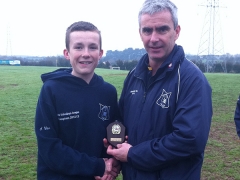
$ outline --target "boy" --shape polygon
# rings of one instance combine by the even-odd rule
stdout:
[[[119,163],[113,158],[108,158],[102,139],[106,136],[106,129],[107,125],[116,119],[118,114],[117,96],[117,92],[114,86],[106,82],[99,76],[93,72],[103,54],[101,36],[100,31],[92,23],[80,21],[74,23],[67,28],[65,41],[66,47],[63,52],[66,59],[70,61],[72,68],[62,68],[52,72],[41,75],[43,84],[37,104],[35,122],[35,130],[37,138],[38,148],[38,152],[37,175],[38,179],[61,179],[72,180],[77,179],[92,180],[96,178],[102,177],[102,179],[115,179],[120,170]]]

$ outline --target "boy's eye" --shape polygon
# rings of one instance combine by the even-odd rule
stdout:
[[[94,50],[97,49],[99,48],[96,46],[91,46],[88,48]]]
[[[143,29],[142,27],[142,33],[146,35],[148,35],[152,34],[153,30],[153,28],[144,27]]]
[[[82,49],[82,46],[75,46],[75,49]]]

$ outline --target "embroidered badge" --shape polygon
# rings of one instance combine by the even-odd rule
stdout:
[[[169,101],[171,94],[171,92],[166,92],[163,88],[161,96],[159,98],[156,102],[157,104],[163,108],[169,108]]]
[[[133,95],[137,93],[139,91],[137,90],[132,90],[129,92]]]
[[[100,111],[98,115],[98,117],[104,121],[107,120],[109,120],[110,106],[106,106],[99,103],[100,107]]]

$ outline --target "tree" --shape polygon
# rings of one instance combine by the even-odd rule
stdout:
[[[125,70],[126,69],[124,65],[124,61],[122,60],[118,60],[116,61],[116,65],[118,68],[119,66],[121,70]]]
[[[236,62],[233,66],[233,72],[236,73],[240,73],[240,62]]]

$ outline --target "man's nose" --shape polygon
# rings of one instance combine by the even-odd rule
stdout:
[[[151,35],[151,40],[150,38],[151,42],[155,42],[159,41],[159,35],[160,37],[159,33],[158,33],[154,30]]]

